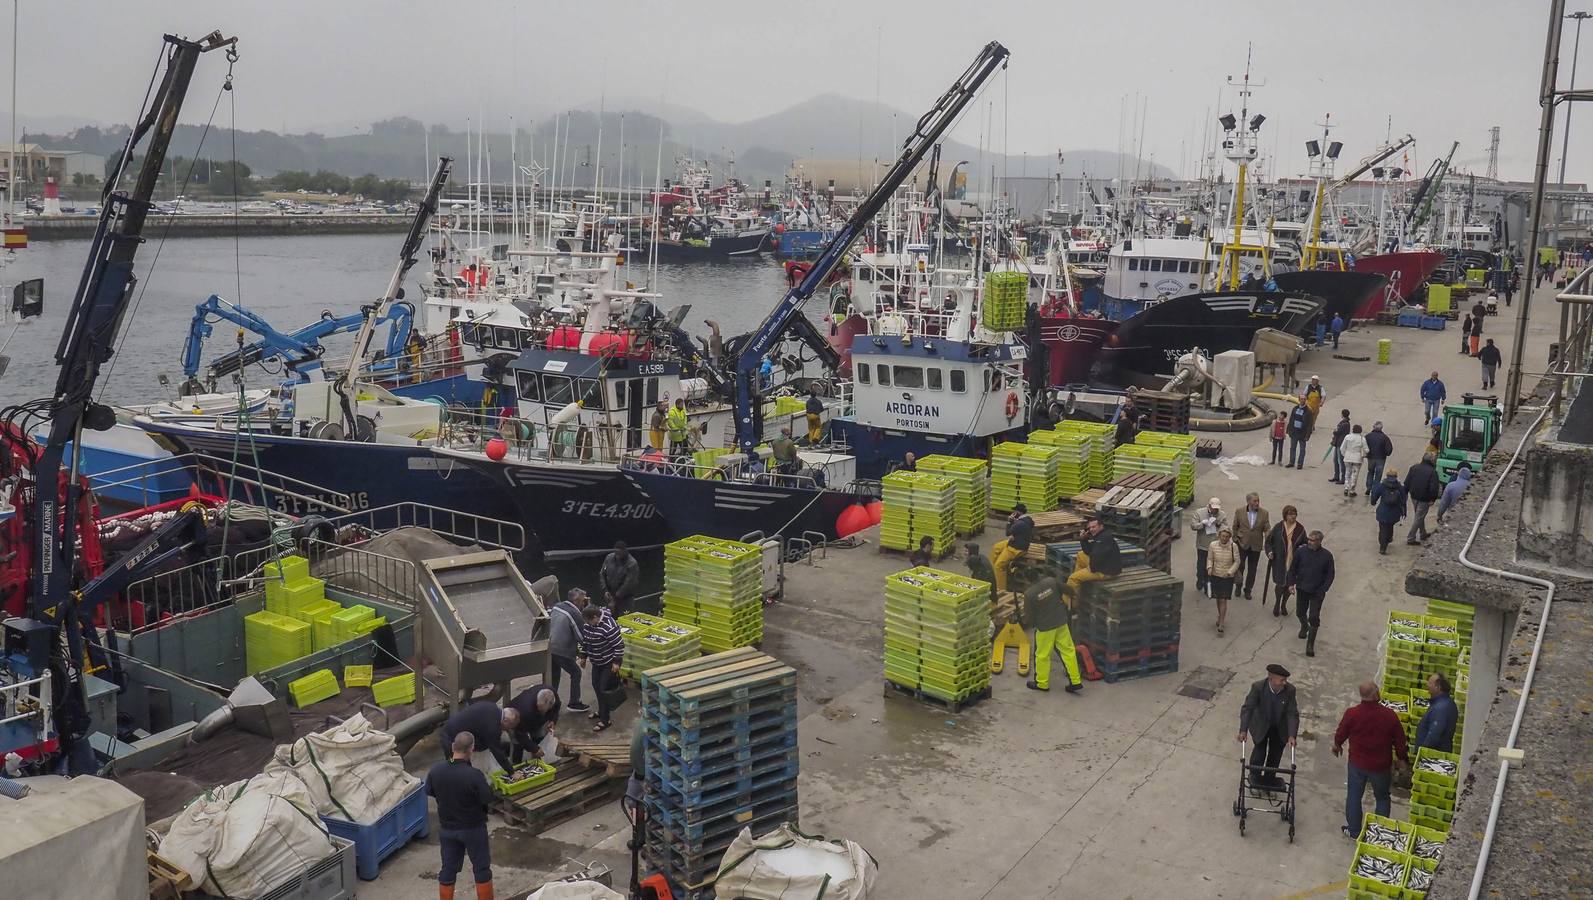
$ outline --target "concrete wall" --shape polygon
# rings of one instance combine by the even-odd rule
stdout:
[[[1550,431],[1528,451],[1519,528],[1517,536],[1517,554],[1522,560],[1569,570],[1593,572],[1593,446],[1558,440],[1560,428]]]

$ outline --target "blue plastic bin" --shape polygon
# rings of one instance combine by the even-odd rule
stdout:
[[[352,841],[355,851],[356,872],[360,880],[373,880],[378,878],[380,863],[414,838],[424,838],[429,832],[428,809],[424,784],[420,784],[395,806],[373,823],[366,825],[326,816],[320,817],[331,834]]]
[[[1419,327],[1423,314],[1421,308],[1407,308],[1400,311],[1397,318],[1397,325],[1403,327]]]
[[[1420,322],[1420,328],[1424,330],[1445,330],[1448,321],[1446,317],[1440,316],[1422,316]]]

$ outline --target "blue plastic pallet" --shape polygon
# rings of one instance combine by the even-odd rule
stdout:
[[[326,816],[321,817],[329,833],[353,842],[355,850],[356,871],[360,880],[374,880],[379,876],[380,863],[414,838],[424,838],[430,833],[425,788],[423,784],[418,786],[392,809],[370,824],[366,825]]]
[[[648,768],[646,780],[666,798],[694,806],[716,803],[743,792],[758,790],[788,779],[795,779],[799,772],[799,762],[796,751],[789,751],[779,756],[753,763],[743,769],[717,774],[711,777],[687,776],[666,766],[653,765]]]
[[[661,734],[676,744],[710,743],[738,735],[750,733],[771,725],[796,721],[797,702],[793,699],[772,705],[763,710],[746,712],[725,712],[710,718],[701,719],[695,727],[684,723],[676,717],[658,717],[655,711],[644,710],[642,716],[643,727],[646,732]]]
[[[747,742],[728,746],[705,749],[697,748],[687,754],[688,758],[674,748],[661,745],[648,736],[644,745],[649,761],[657,757],[691,775],[707,775],[795,747],[797,743],[796,728],[793,724],[776,732],[755,735]]]
[[[665,804],[649,807],[649,818],[657,816],[663,826],[689,842],[712,836],[738,832],[747,822],[788,812],[794,816],[797,808],[797,789],[792,787],[772,793],[763,799],[705,811],[684,810]]]

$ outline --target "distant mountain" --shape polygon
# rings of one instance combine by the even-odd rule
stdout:
[[[600,174],[603,185],[651,186],[660,167],[666,180],[676,175],[676,158],[689,155],[706,161],[721,173],[734,161],[734,173],[750,184],[780,183],[793,161],[804,158],[866,161],[894,159],[917,117],[879,104],[825,94],[754,120],[726,124],[690,108],[650,101],[605,98],[601,117],[594,102],[537,118],[534,130],[520,125],[515,150],[519,163],[552,167],[557,156],[558,170],[543,174],[543,184],[591,186]],[[368,174],[424,181],[436,155],[456,156],[456,183],[465,183],[466,135],[443,125],[426,125],[416,118],[399,116],[371,123],[350,134],[238,132],[237,155],[259,175],[289,170],[327,170],[350,176]],[[127,127],[95,124],[48,134],[29,133],[29,139],[57,149],[80,149],[111,156],[126,139]],[[201,128],[180,125],[171,153],[223,157],[234,143],[225,129],[212,129],[200,148]],[[1119,171],[1119,153],[1091,150],[1067,150],[1063,175],[1111,178]],[[1023,157],[985,154],[984,164],[1001,174],[1049,175],[1054,150]],[[506,183],[511,161],[509,134],[489,133],[486,139],[493,181]],[[943,172],[959,160],[979,161],[979,148],[947,140],[942,152]],[[1139,165],[1141,172],[1170,178],[1167,167]],[[1122,171],[1134,172],[1137,161],[1125,156]],[[625,142],[619,145],[622,116]]]

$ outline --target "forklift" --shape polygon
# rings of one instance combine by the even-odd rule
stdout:
[[[1459,403],[1444,406],[1441,430],[1441,451],[1436,464],[1441,483],[1447,484],[1461,465],[1467,465],[1475,474],[1481,471],[1483,460],[1499,439],[1502,428],[1502,414],[1496,395],[1474,395],[1467,392]]]

